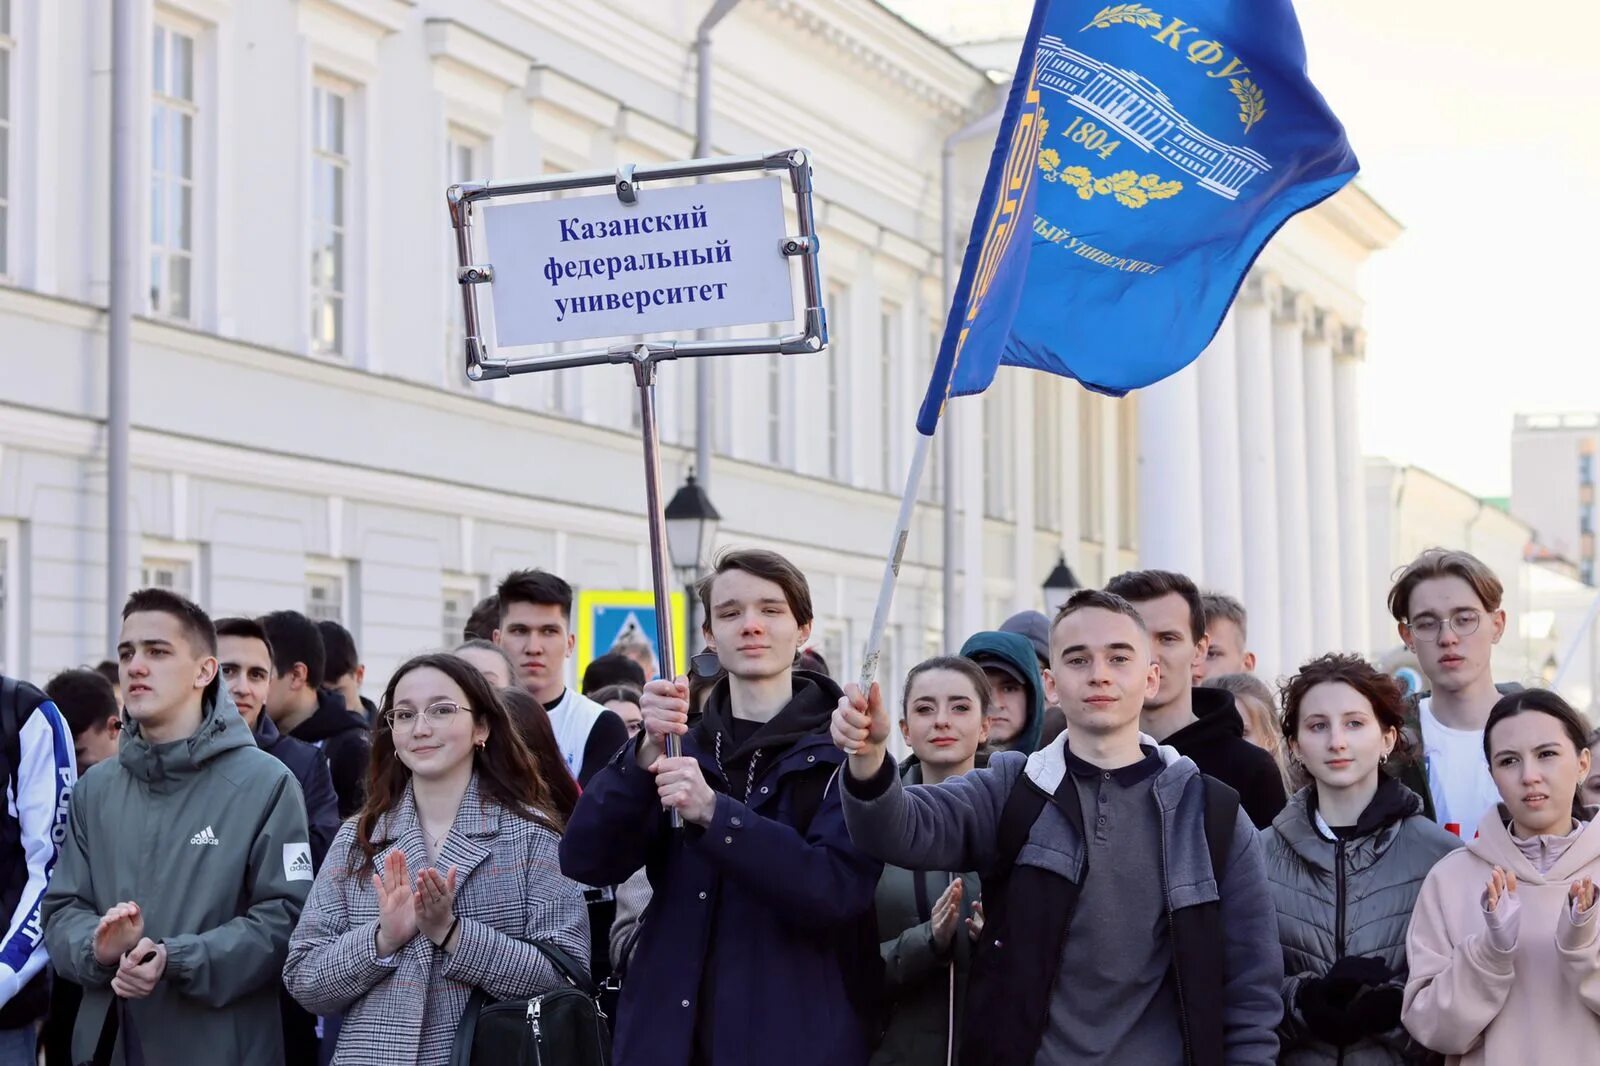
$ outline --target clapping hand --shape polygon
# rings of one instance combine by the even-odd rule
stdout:
[[[167,960],[167,952],[164,944],[158,944],[147,938],[141,938],[128,953],[121,957],[117,974],[112,978],[111,987],[115,994],[125,999],[140,999],[148,997],[155,989],[164,973]]]
[[[1494,866],[1486,891],[1484,901],[1484,908],[1491,912],[1496,911],[1501,897],[1509,895],[1514,896],[1517,890],[1517,880],[1514,872],[1505,870],[1499,866]]]
[[[950,883],[934,904],[931,915],[932,938],[936,949],[942,955],[949,951],[960,917],[964,888],[963,882],[958,878]]]
[[[379,924],[376,947],[380,958],[393,955],[411,941],[418,932],[418,920],[415,897],[411,888],[406,858],[399,848],[394,848],[387,857],[384,870],[373,874],[372,879],[379,906]]]
[[[1575,915],[1581,915],[1587,913],[1594,904],[1596,896],[1596,887],[1592,878],[1585,877],[1573,882],[1569,889],[1569,899],[1575,906]]]
[[[120,902],[111,907],[99,921],[94,934],[93,948],[95,959],[103,966],[117,966],[124,955],[138,944],[143,937],[144,929],[142,910],[136,902]]]
[[[413,903],[417,928],[428,940],[443,949],[456,921],[453,911],[457,882],[457,868],[452,865],[446,877],[430,866],[418,874],[413,891]]]

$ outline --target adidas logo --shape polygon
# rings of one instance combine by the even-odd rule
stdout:
[[[301,853],[291,861],[287,869],[293,880],[294,873],[311,873],[313,869],[312,863],[309,854]]]
[[[208,825],[201,831],[193,835],[190,839],[190,844],[195,845],[208,845],[215,846],[219,845],[219,840],[213,831],[212,827]]]

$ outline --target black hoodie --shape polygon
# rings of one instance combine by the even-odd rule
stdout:
[[[358,813],[364,801],[366,779],[370,754],[370,734],[362,720],[348,710],[342,694],[320,689],[317,694],[318,706],[313,715],[293,730],[290,736],[321,748],[327,759],[335,792],[338,798],[338,812],[341,820]]]
[[[1195,687],[1192,691],[1193,710],[1198,720],[1160,741],[1191,759],[1202,773],[1221,781],[1238,792],[1241,805],[1257,828],[1268,827],[1287,801],[1281,775],[1271,754],[1245,740],[1243,722],[1230,692],[1217,689]]]
[[[822,675],[797,670],[792,673],[792,699],[772,719],[762,724],[735,719],[732,713],[729,684],[725,678],[709,694],[702,716],[695,727],[706,750],[714,753],[727,779],[729,794],[743,802],[748,800],[748,786],[760,771],[760,764],[804,738],[829,729],[832,715],[843,693],[832,680]]]

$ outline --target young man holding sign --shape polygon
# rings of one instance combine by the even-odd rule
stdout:
[[[870,1009],[874,963],[882,967],[871,912],[881,865],[858,852],[846,832],[834,773],[843,760],[827,733],[841,691],[827,678],[794,670],[795,659],[811,633],[812,607],[806,579],[789,561],[769,551],[727,552],[701,587],[706,639],[729,675],[710,692],[700,719],[690,726],[687,679],[652,681],[642,697],[643,729],[588,785],[561,841],[562,867],[568,877],[589,884],[620,884],[642,865],[654,891],[624,983],[615,1046],[616,1066],[815,1066],[864,1066],[869,1051],[860,1013]],[[682,756],[664,754],[669,736],[682,737]],[[666,811],[682,815],[683,830],[672,830]]]
[[[892,723],[875,684],[868,698],[852,685],[834,713],[832,736],[848,755],[843,804],[852,839],[870,855],[912,869],[975,869],[982,880],[986,920],[970,979],[966,1017],[985,1020],[970,1028],[959,1060],[966,1066],[1019,1063],[1184,1063],[1190,1066],[1268,1066],[1276,1061],[1282,960],[1258,838],[1231,789],[1201,775],[1190,760],[1140,734],[1140,712],[1161,681],[1140,612],[1114,594],[1084,589],[1071,598],[1051,627],[1047,691],[1066,713],[1068,731],[1036,753],[998,752],[986,768],[931,786],[903,786],[884,748]]]

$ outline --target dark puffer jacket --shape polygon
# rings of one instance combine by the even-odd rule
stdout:
[[[1358,822],[1354,838],[1339,843],[1326,837],[1315,824],[1316,784],[1300,789],[1261,837],[1284,956],[1284,1016],[1280,1028],[1280,1066],[1340,1063],[1344,1066],[1374,1066],[1425,1061],[1425,1054],[1401,1028],[1339,1048],[1312,1035],[1296,1002],[1303,981],[1324,976],[1340,956],[1380,956],[1395,974],[1392,985],[1402,989],[1406,979],[1406,936],[1411,913],[1424,879],[1437,861],[1462,842],[1423,816],[1423,801],[1399,782],[1382,776],[1379,789]]]

